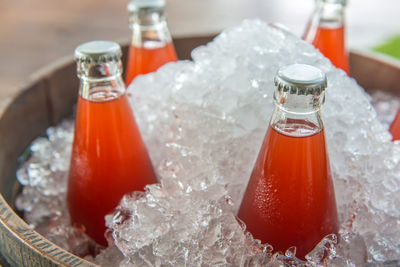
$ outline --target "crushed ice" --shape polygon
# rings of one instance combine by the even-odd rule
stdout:
[[[339,244],[334,235],[325,237],[308,256],[308,265],[320,265],[322,260],[333,266],[348,266],[383,263],[397,264],[400,257],[400,145],[391,143],[390,135],[379,121],[364,91],[341,71],[336,69],[311,46],[289,33],[257,20],[243,22],[240,26],[227,29],[212,42],[193,51],[193,62],[188,61],[169,64],[153,74],[139,77],[129,89],[137,120],[160,179],[160,184],[148,186],[145,193],[134,192],[124,197],[115,213],[106,217],[109,228],[108,239],[115,243],[93,260],[107,267],[114,255],[123,266],[262,266],[303,265],[295,257],[295,249],[273,254],[271,246],[262,244],[243,231],[244,226],[234,216],[245,189],[272,112],[273,77],[281,66],[296,63],[304,63],[316,66],[326,72],[329,84],[323,115],[341,225]],[[17,202],[17,207],[24,210],[26,220],[53,241],[64,234],[78,237],[75,245],[57,241],[79,255],[89,248],[83,236],[65,224],[68,220],[65,210],[65,187],[55,186],[55,182],[65,185],[67,176],[72,135],[72,122],[67,122],[48,131],[49,139],[39,138],[32,145],[32,155],[16,174],[25,187]],[[54,229],[43,229],[45,224],[52,224]]]
[[[372,93],[370,97],[371,97],[370,100],[376,111],[379,120],[388,130],[391,123],[394,119],[398,109],[400,108],[400,97],[396,96],[389,92],[385,92],[381,91],[377,91]]]

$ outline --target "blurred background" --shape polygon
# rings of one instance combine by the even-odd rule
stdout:
[[[30,75],[41,68],[65,56],[72,58],[74,48],[79,44],[90,40],[105,39],[123,42],[129,42],[131,35],[128,25],[128,14],[126,10],[127,0],[88,0],[72,1],[50,0],[0,0],[0,106],[17,93],[19,88],[28,82]],[[284,24],[300,37],[314,8],[314,0],[167,0],[167,18],[172,36],[177,37],[202,36],[215,34],[227,27],[237,25],[245,18],[258,18],[270,22],[276,22]],[[347,21],[347,43],[349,49],[367,50],[385,42],[389,38],[400,34],[400,0],[349,0],[346,13]]]

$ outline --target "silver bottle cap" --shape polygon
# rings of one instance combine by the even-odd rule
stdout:
[[[79,45],[75,50],[74,56],[76,60],[81,62],[83,61],[91,63],[97,63],[95,62],[103,63],[120,60],[122,54],[121,49],[118,43],[110,41],[92,41]]]
[[[343,6],[346,6],[347,4],[347,0],[319,0],[322,1],[324,3],[335,4],[339,4]]]
[[[131,14],[133,13],[144,12],[155,11],[159,10],[160,11],[164,10],[165,6],[166,5],[165,0],[133,0],[128,4],[127,8],[128,10]]]
[[[319,95],[324,91],[327,86],[327,79],[325,73],[319,69],[310,65],[302,64],[295,64],[283,67],[278,71],[276,77],[275,75],[274,83],[278,91],[287,92],[291,94],[304,95]]]

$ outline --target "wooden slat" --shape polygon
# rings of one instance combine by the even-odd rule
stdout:
[[[31,142],[35,138],[44,132],[49,125],[49,118],[47,97],[46,90],[46,83],[42,79],[21,90],[12,103],[8,106],[0,119],[0,191],[8,202],[10,201],[13,184],[15,183],[14,174],[17,159]]]
[[[357,51],[352,51],[349,58],[350,62],[350,68],[351,76],[356,79],[361,86],[369,92],[377,90],[385,91],[400,96],[400,61],[375,53],[368,53]]]

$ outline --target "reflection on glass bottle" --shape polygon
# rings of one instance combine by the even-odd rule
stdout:
[[[338,232],[338,222],[336,204],[333,183],[331,177],[329,161],[326,149],[324,130],[320,112],[321,106],[324,101],[324,91],[327,83],[325,74],[317,68],[308,65],[296,64],[281,68],[275,78],[276,89],[274,96],[276,107],[248,184],[239,212],[238,217],[246,223],[248,231],[252,233],[255,238],[272,245],[275,251],[286,251],[289,247],[296,246],[297,250],[296,256],[302,259],[314,248],[323,237],[329,234]]]
[[[345,30],[344,15],[346,0],[316,0],[316,8],[309,22],[305,33],[304,34],[303,39],[312,44],[322,52],[326,57],[330,59],[333,65],[343,70],[349,75],[349,67],[348,56],[345,44]]]
[[[177,61],[177,57],[168,28],[164,12],[165,8],[165,0],[134,0],[129,3],[128,8],[130,15],[130,25],[133,32],[132,42],[129,51],[125,81],[128,86],[136,76],[140,74],[144,74],[155,71],[161,66],[168,62]]]
[[[79,45],[75,51],[78,75],[81,81],[76,115],[74,139],[72,151],[69,178],[67,200],[72,224],[85,232],[98,243],[102,245],[107,245],[104,233],[106,229],[104,217],[116,207],[123,195],[129,192],[138,190],[143,191],[147,184],[156,183],[157,181],[151,162],[137,126],[132,111],[125,93],[125,86],[121,76],[122,69],[120,48],[117,43],[105,41],[95,41]]]

